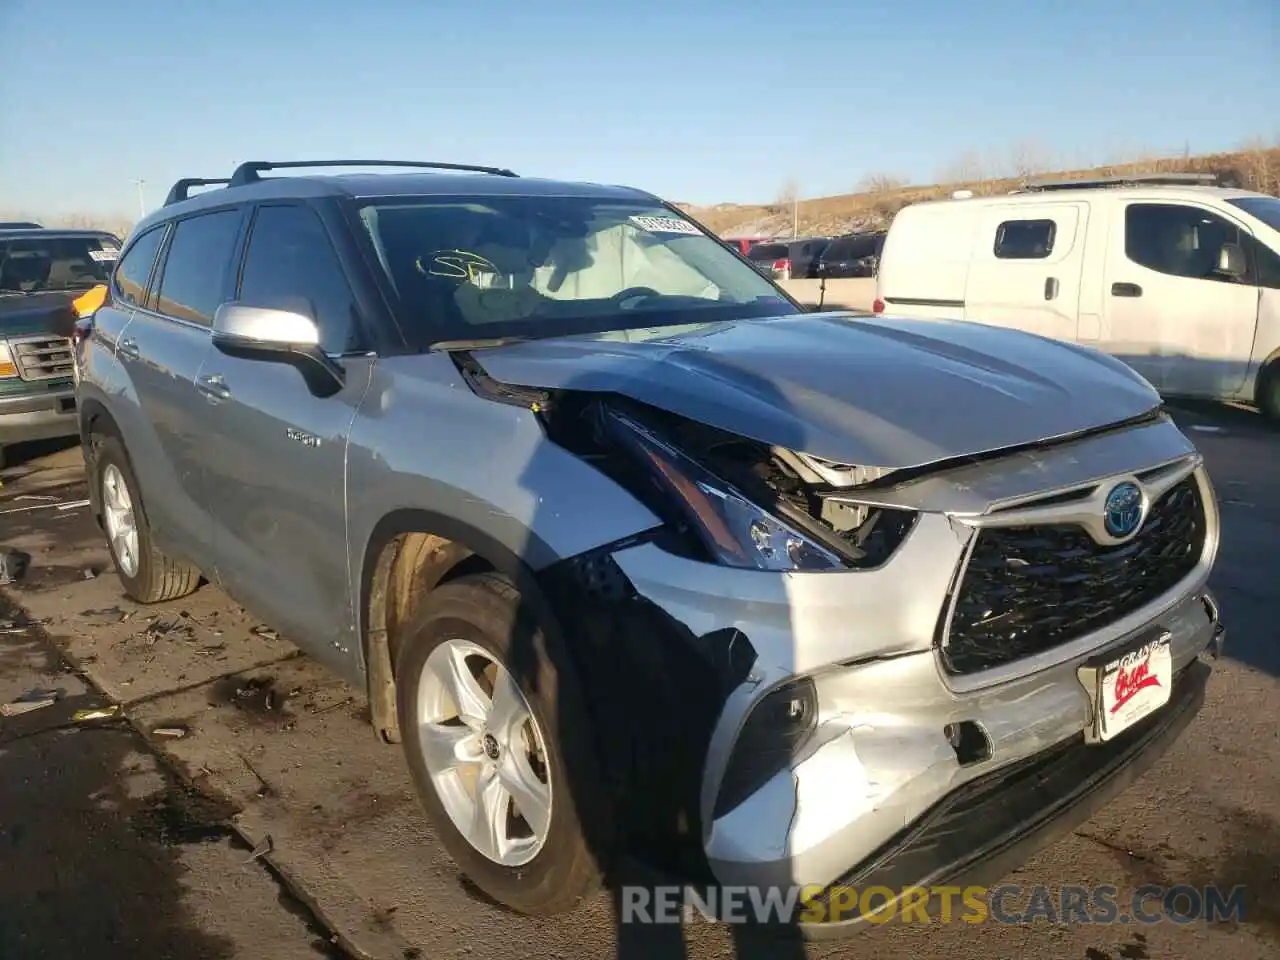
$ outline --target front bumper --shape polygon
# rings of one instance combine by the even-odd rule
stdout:
[[[1073,737],[1038,754],[988,773],[953,791],[810,902],[812,916],[830,917],[831,921],[806,924],[803,931],[811,940],[838,937],[849,934],[867,920],[851,909],[839,910],[839,902],[856,903],[856,895],[873,887],[895,892],[900,902],[904,890],[993,885],[1039,851],[1084,822],[1140,778],[1178,738],[1201,708],[1211,667],[1198,657],[1179,673],[1169,702],[1159,711],[1112,741],[1097,745],[1086,744],[1081,736]],[[932,895],[926,907],[937,914],[941,898]],[[1220,632],[1210,649],[1220,649]]]
[[[68,384],[61,387],[13,395],[0,395],[0,445],[77,436],[79,430],[74,385]]]

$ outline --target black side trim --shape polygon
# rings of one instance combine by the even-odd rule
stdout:
[[[931,306],[951,308],[955,307],[962,308],[966,305],[964,300],[935,299],[931,298],[885,297],[883,302],[892,305]]]

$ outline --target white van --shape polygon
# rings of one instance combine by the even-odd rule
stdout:
[[[1010,327],[1099,348],[1126,361],[1165,395],[1254,401],[1272,421],[1280,422],[1280,198],[1210,185],[1211,177],[1168,176],[1037,184],[1008,195],[925,202],[905,207],[894,219],[882,251],[874,311],[903,316],[957,318]]]

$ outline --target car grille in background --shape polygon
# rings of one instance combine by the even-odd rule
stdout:
[[[39,381],[72,376],[74,363],[71,342],[68,338],[57,337],[11,341],[10,346],[20,377],[27,381]]]
[[[1194,474],[1171,488],[1154,504],[1140,532],[1129,542],[1112,546],[1099,545],[1077,524],[1059,524],[981,529],[964,573],[942,652],[945,665],[950,672],[963,675],[1003,664],[1061,645],[1118,620],[1172,588],[1195,568],[1204,552],[1207,518]]]

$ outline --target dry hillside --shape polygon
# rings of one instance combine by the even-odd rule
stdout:
[[[801,235],[831,235],[886,226],[896,212],[911,203],[948,196],[954,190],[968,189],[979,195],[1006,193],[1033,179],[1079,179],[1130,174],[1180,172],[1217,174],[1227,183],[1280,196],[1280,145],[1258,145],[1237,151],[1205,155],[1142,159],[1090,168],[1050,172],[1045,165],[1035,169],[1029,164],[1016,164],[1024,168],[1013,176],[983,176],[982,164],[974,158],[957,163],[944,183],[910,186],[888,175],[869,178],[860,192],[798,201],[798,224]],[[774,203],[758,205],[720,204],[708,207],[681,204],[694,218],[724,236],[791,236],[794,194],[786,187]]]

